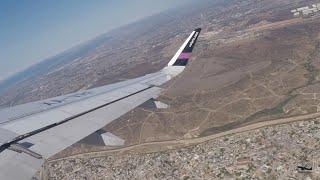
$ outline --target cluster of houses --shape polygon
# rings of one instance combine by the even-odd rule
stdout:
[[[312,16],[319,12],[320,10],[320,3],[316,4],[314,4],[310,7],[308,6],[297,8],[290,11],[292,12],[294,17],[307,17]]]

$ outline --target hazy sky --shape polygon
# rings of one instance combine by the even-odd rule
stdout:
[[[192,1],[193,0],[0,0],[0,80],[46,58],[56,54],[82,42],[86,41],[119,26],[135,21],[142,18]]]

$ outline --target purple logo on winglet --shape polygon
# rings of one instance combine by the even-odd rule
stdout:
[[[191,53],[181,53],[179,57],[179,59],[189,59],[191,57]]]

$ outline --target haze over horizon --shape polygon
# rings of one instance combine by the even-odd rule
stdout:
[[[165,0],[161,1],[137,0],[127,0],[123,1],[109,0],[97,0],[91,1],[79,0],[62,1],[64,0],[50,1],[46,0],[42,1],[31,0],[27,2],[23,2],[15,0],[5,0],[0,3],[0,25],[2,28],[0,34],[0,82],[13,75],[27,68],[48,58],[89,40],[118,27],[128,24],[169,9],[177,7],[192,1],[193,0]]]

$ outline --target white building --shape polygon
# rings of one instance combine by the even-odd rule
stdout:
[[[292,12],[294,17],[298,17],[302,15],[303,16],[308,16],[313,15],[318,12],[320,11],[320,3],[316,4],[312,4],[312,6],[310,7],[308,6],[302,7],[295,9],[291,10],[291,14]]]

